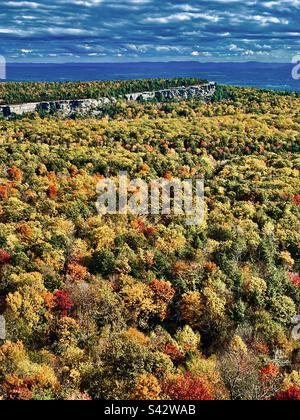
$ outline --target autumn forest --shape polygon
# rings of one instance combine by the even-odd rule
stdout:
[[[32,115],[0,119],[0,313],[6,321],[6,338],[0,340],[0,400],[300,400],[300,338],[294,321],[300,313],[300,101],[299,95],[246,88],[220,87],[210,101],[125,102],[118,97],[125,93],[193,84],[197,80],[118,82],[92,84],[0,84],[1,103],[116,95],[119,101],[98,117],[63,118],[57,115]],[[99,215],[96,210],[97,184],[103,177],[117,178],[119,171],[127,171],[132,178],[154,179],[193,178],[203,176],[205,181],[205,219],[199,226],[188,226],[181,216]]]

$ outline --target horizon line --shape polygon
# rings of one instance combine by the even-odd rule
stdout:
[[[273,64],[282,65],[294,65],[290,62],[280,62],[258,61],[254,60],[246,61],[209,61],[201,62],[203,61],[181,60],[168,60],[166,61],[128,61],[118,62],[114,61],[100,62],[91,62],[87,61],[83,62],[76,61],[54,62],[26,62],[28,61],[20,62],[11,62],[7,61],[6,64],[11,65],[22,65],[26,64],[31,65],[35,64],[40,65],[56,65],[75,64],[79,64],[83,65],[90,64],[97,64],[108,65],[115,64],[113,65],[136,64],[163,64],[170,63],[168,64],[179,63],[207,64],[260,64],[275,65]]]

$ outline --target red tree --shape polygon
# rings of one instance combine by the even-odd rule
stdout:
[[[47,192],[47,194],[50,199],[54,199],[57,198],[58,190],[57,186],[55,184],[51,184],[48,189]]]
[[[166,354],[170,357],[173,362],[177,363],[181,362],[184,358],[184,354],[180,351],[178,347],[171,343],[167,343],[165,347],[164,352]]]
[[[12,257],[11,256],[9,253],[2,249],[0,249],[0,265],[2,265],[6,264],[10,262]]]
[[[300,276],[296,273],[289,273],[289,276],[290,280],[295,286],[300,287]]]
[[[212,391],[207,383],[200,378],[194,376],[189,373],[187,373],[174,380],[170,381],[166,381],[162,383],[162,390],[170,399],[175,400],[206,400],[210,401],[214,399]]]
[[[295,205],[300,206],[300,194],[297,194],[293,196],[293,200],[294,204],[297,204]]]
[[[277,400],[300,400],[300,389],[298,386],[294,385],[287,390],[288,391],[283,391],[276,394],[274,399]]]
[[[69,311],[73,308],[74,304],[68,293],[60,290],[54,293],[54,310],[59,313],[60,317],[64,317],[68,316]]]
[[[278,376],[280,372],[279,367],[276,365],[272,363],[269,363],[268,365],[260,370],[260,378],[263,382],[270,379],[270,378],[274,378]]]

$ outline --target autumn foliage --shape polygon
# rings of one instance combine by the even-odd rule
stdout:
[[[6,264],[10,262],[12,258],[10,254],[6,251],[2,249],[0,249],[0,265],[2,265]]]
[[[280,370],[278,366],[272,363],[270,363],[265,367],[260,370],[260,377],[262,382],[269,380],[271,378],[277,377],[279,374]]]
[[[15,375],[10,375],[6,380],[5,384],[3,388],[3,391],[7,400],[31,400],[33,396],[32,390],[35,383],[35,381],[31,379],[22,379]]]
[[[159,311],[159,315],[162,320],[167,316],[167,314],[168,308],[174,296],[175,292],[174,288],[172,287],[170,282],[160,281],[156,279],[153,279],[149,286],[152,291],[153,291],[155,300]]]
[[[47,194],[50,199],[54,199],[57,198],[58,189],[56,185],[54,184],[52,184],[48,187]]]
[[[159,383],[159,382],[155,376],[150,374],[144,374],[139,377],[131,395],[131,399],[136,400],[159,400],[160,398],[161,389]]]
[[[295,286],[300,288],[300,276],[296,273],[289,273],[289,276],[290,280]]]
[[[68,266],[68,275],[71,281],[81,281],[88,277],[88,272],[87,268],[79,264],[74,262],[75,263],[70,263]]]
[[[275,397],[274,399],[279,401],[280,400],[300,400],[300,387],[299,387],[295,385],[291,387],[286,391],[279,392]]]
[[[297,194],[293,196],[293,202],[298,206],[300,206],[300,194]]]
[[[167,397],[173,400],[205,400],[209,401],[214,399],[210,387],[202,379],[194,376],[188,373],[172,380],[167,381],[162,384],[162,389]]]
[[[183,101],[151,102],[124,102],[120,99],[97,116],[75,115],[71,118],[46,113],[1,120],[0,137],[0,315],[5,317],[6,341],[0,331],[0,400],[213,400],[298,400],[300,393],[300,366],[299,343],[291,336],[292,322],[299,315],[300,299],[299,222],[300,160],[299,149],[300,127],[300,99],[297,95],[252,89],[219,86],[211,103],[189,98]],[[205,207],[203,223],[195,226],[187,224],[184,215],[99,215],[96,210],[97,182],[107,178],[117,182],[120,170],[126,170],[132,179],[137,177],[157,184],[157,179],[205,179]],[[0,84],[0,97],[7,102],[103,96],[119,98],[123,93],[179,86],[194,82],[178,78],[174,80],[158,80],[82,83]]]
[[[11,180],[17,181],[21,181],[23,177],[23,173],[20,169],[15,166],[14,166],[8,170],[8,173]]]
[[[61,317],[66,317],[71,309],[73,308],[74,304],[70,296],[67,292],[60,290],[54,293],[54,309],[60,316]]]
[[[6,199],[8,198],[9,188],[7,185],[0,185],[0,198],[2,199]]]
[[[164,349],[164,351],[171,359],[174,363],[180,363],[184,359],[184,355],[183,353],[175,344],[171,343],[167,343]]]

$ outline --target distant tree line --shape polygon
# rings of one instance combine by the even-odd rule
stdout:
[[[93,99],[97,99],[101,97],[121,97],[127,94],[148,91],[167,89],[174,87],[197,85],[208,82],[198,78],[175,78],[173,79],[150,79],[130,81],[118,81],[74,82],[50,82],[23,82],[25,83],[5,82],[0,84],[0,104],[14,104],[30,102],[36,102],[60,100]]]

